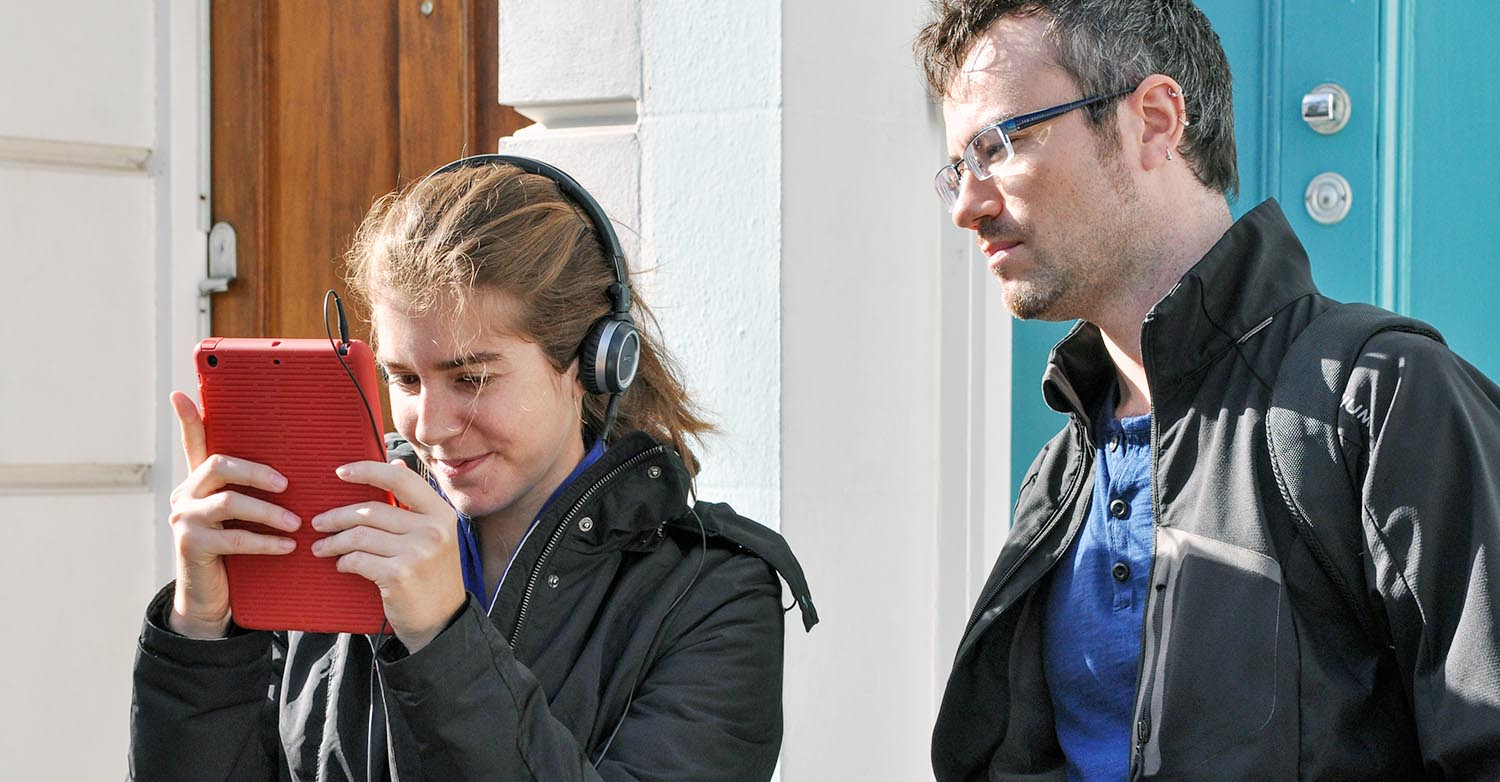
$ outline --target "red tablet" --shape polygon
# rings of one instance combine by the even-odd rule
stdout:
[[[394,502],[389,492],[340,480],[333,471],[340,465],[361,460],[385,460],[379,434],[378,390],[373,354],[365,342],[351,341],[343,365],[329,340],[305,339],[212,338],[202,341],[194,351],[208,451],[270,465],[289,480],[285,491],[275,494],[245,487],[236,490],[289,509],[305,522],[297,532],[289,534],[298,542],[295,551],[280,556],[240,555],[225,557],[233,622],[245,628],[326,632],[380,633],[385,621],[377,586],[360,576],[336,571],[336,559],[313,557],[310,544],[322,536],[307,523],[313,516],[336,507],[368,501]],[[258,524],[226,522],[226,527],[239,526],[261,533],[284,534]]]

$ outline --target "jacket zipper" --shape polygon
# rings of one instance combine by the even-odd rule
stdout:
[[[981,597],[960,638],[960,649],[985,609],[1011,578],[1019,567],[1028,560],[1035,549],[1064,515],[1067,509],[1073,507],[1077,498],[1077,492],[1072,492],[1066,497],[1052,517],[1036,534],[1023,552],[1006,572]],[[1091,469],[1088,447],[1080,447],[1081,459],[1085,462],[1079,473],[1080,479],[1075,481],[1074,488],[1081,487],[1087,481],[1083,477],[1085,471]],[[1074,423],[1078,439],[1087,445],[1086,429],[1075,416]]]
[[[553,530],[544,548],[530,572],[527,584],[520,603],[516,620],[508,639],[509,644],[514,648],[515,644],[528,613],[530,603],[543,568],[551,554],[559,543],[570,521],[592,497],[608,483],[621,473],[648,458],[666,451],[664,446],[658,445],[636,455],[610,471],[591,486],[559,521]]]
[[[1159,449],[1159,427],[1154,392],[1150,406],[1150,468],[1151,500],[1153,515],[1153,552],[1148,573],[1146,600],[1141,638],[1142,653],[1138,662],[1136,685],[1136,708],[1133,714],[1132,731],[1134,742],[1128,779],[1139,779],[1143,769],[1144,749],[1151,736],[1152,726],[1151,715],[1141,687],[1147,662],[1144,653],[1147,636],[1152,632],[1150,607],[1155,590],[1155,576],[1157,568],[1156,540],[1161,518],[1159,500],[1157,460]],[[1148,348],[1149,341],[1142,336],[1142,367],[1149,367]],[[1155,646],[1158,655],[1161,651],[1159,644]],[[1153,680],[1152,687],[1159,686]],[[1147,382],[1150,388],[1149,376]]]

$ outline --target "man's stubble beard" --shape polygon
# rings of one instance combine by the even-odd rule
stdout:
[[[1115,199],[1113,208],[1104,213],[1112,216],[1091,230],[1106,237],[1101,241],[1087,241],[1062,250],[1071,257],[1058,257],[1033,247],[1032,269],[1026,278],[1008,281],[1001,279],[1003,299],[1015,317],[1022,320],[1062,321],[1089,318],[1097,308],[1097,300],[1140,272],[1151,261],[1138,250],[1139,238],[1132,234],[1132,228],[1139,224],[1130,211],[1137,200],[1137,190],[1122,162],[1116,140],[1096,137],[1095,152],[1100,171]]]
[[[1051,260],[1041,255],[1034,255],[1033,267],[1028,278],[1014,280],[1008,282],[996,275],[1002,286],[1002,295],[1007,306],[1015,317],[1022,320],[1065,320],[1067,316],[1053,317],[1047,316],[1069,292],[1071,285],[1068,275],[1059,271]]]

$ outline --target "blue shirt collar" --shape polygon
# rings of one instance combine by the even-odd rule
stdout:
[[[482,559],[471,519],[460,513],[458,517],[459,542],[464,588],[479,598],[487,611],[491,608],[496,595],[485,596],[485,584]],[[600,459],[607,449],[603,440],[596,440],[578,464],[562,482],[556,487],[530,524],[527,535],[563,491],[581,474]],[[507,571],[520,548],[518,544],[506,566]]]

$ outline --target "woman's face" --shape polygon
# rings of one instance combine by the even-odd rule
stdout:
[[[497,518],[528,525],[545,501],[582,458],[581,409],[582,391],[575,362],[562,374],[555,370],[539,344],[522,338],[510,325],[520,323],[520,308],[510,296],[497,291],[473,292],[460,309],[442,301],[418,316],[395,304],[378,301],[372,311],[378,342],[377,358],[388,378],[392,414],[396,428],[414,446],[455,508],[473,519]]]

